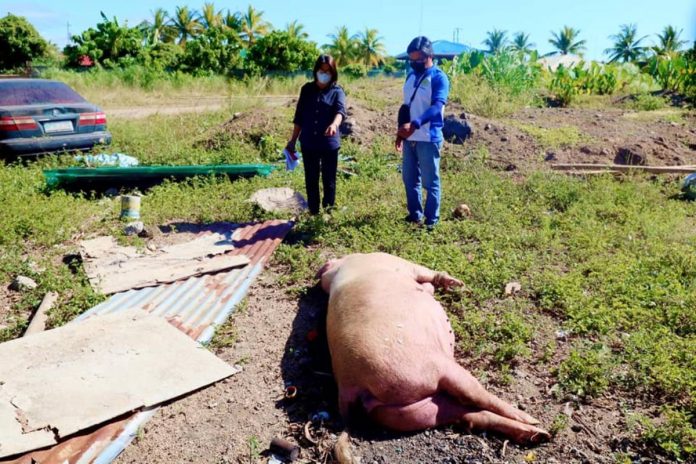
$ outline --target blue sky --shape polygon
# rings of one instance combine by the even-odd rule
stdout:
[[[681,38],[692,44],[696,37],[696,0],[578,0],[562,2],[549,0],[492,0],[475,2],[463,0],[358,0],[332,1],[280,0],[256,0],[251,4],[264,12],[264,18],[279,28],[296,19],[303,24],[311,39],[322,45],[330,40],[326,37],[338,27],[345,24],[353,34],[367,27],[378,29],[389,54],[397,54],[403,51],[414,36],[422,34],[434,40],[441,39],[452,40],[458,27],[459,41],[479,48],[488,31],[497,28],[512,32],[523,31],[531,35],[531,39],[542,53],[552,51],[548,41],[551,31],[557,31],[565,24],[581,30],[581,38],[587,40],[586,58],[604,59],[603,50],[611,46],[609,35],[617,33],[621,24],[636,23],[640,35],[650,35],[644,43],[651,44],[655,38],[654,34],[669,24],[683,30]],[[200,9],[204,1],[197,2],[157,0],[121,0],[117,2],[101,2],[78,0],[0,0],[0,16],[10,13],[27,17],[43,36],[61,47],[66,45],[68,22],[71,34],[79,33],[100,21],[100,9],[109,17],[114,16],[132,26],[151,17],[151,11],[161,6],[172,14],[177,5]],[[245,10],[249,1],[215,1],[216,8],[237,11]]]

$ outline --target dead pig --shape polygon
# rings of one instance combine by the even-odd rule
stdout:
[[[352,409],[362,407],[372,420],[390,429],[400,431],[415,431],[443,425],[460,423],[472,429],[496,431],[521,443],[537,442],[548,438],[549,434],[536,426],[537,420],[490,393],[466,370],[454,360],[454,336],[445,312],[433,296],[435,287],[446,289],[463,283],[445,273],[437,272],[385,253],[349,255],[326,263],[319,272],[322,288],[330,294],[327,318],[327,333],[333,369],[339,391],[339,410],[347,421]]]

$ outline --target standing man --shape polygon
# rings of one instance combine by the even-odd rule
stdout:
[[[402,174],[406,195],[408,212],[407,221],[419,224],[423,221],[428,230],[432,230],[438,222],[441,197],[439,167],[443,136],[442,131],[445,107],[449,91],[449,82],[446,74],[434,64],[432,44],[428,38],[420,36],[412,40],[407,49],[411,71],[408,75],[403,88],[404,104],[400,110],[399,125],[396,142],[396,150],[403,151]],[[424,209],[422,203],[421,187],[426,189],[427,195]]]

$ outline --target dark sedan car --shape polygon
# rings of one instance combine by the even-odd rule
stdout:
[[[34,154],[67,150],[88,150],[98,144],[110,144],[112,135],[106,130],[106,116],[98,107],[88,102],[63,82],[38,79],[0,79],[0,155],[8,156]]]

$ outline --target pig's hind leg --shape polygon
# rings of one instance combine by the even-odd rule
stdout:
[[[417,431],[443,425],[463,424],[470,430],[489,430],[497,432],[509,437],[519,443],[534,443],[547,439],[549,435],[545,431],[533,426],[473,407],[464,406],[446,393],[440,393],[408,405],[382,405],[374,408],[369,415],[376,422],[388,428],[396,431],[407,432]]]
[[[498,415],[524,423],[534,425],[539,424],[539,421],[489,392],[481,385],[479,381],[466,370],[452,359],[444,360],[444,365],[441,370],[443,374],[439,384],[439,390],[444,390],[459,401],[463,406],[469,406],[492,412]]]

